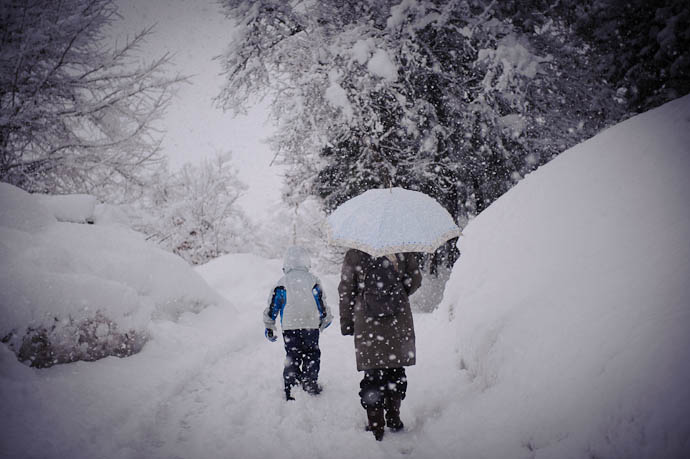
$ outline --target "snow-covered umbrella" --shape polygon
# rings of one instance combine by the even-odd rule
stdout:
[[[388,254],[402,252],[423,252],[432,253],[447,240],[462,235],[460,230],[447,210],[434,199],[423,193],[396,187],[384,189],[371,189],[339,206],[327,219],[329,241],[333,244],[358,249],[376,257]]]

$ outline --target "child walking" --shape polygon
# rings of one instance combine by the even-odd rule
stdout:
[[[307,250],[301,247],[293,246],[288,249],[285,256],[283,268],[284,275],[276,284],[269,295],[269,303],[263,314],[266,338],[272,342],[277,341],[275,321],[279,314],[285,347],[286,359],[283,374],[286,400],[294,400],[291,389],[299,384],[308,394],[315,395],[322,391],[317,382],[320,364],[319,334],[332,322],[332,314],[325,301],[325,294],[318,278],[309,272],[310,260]]]

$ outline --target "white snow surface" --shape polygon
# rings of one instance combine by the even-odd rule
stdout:
[[[0,183],[0,310],[0,338],[14,330],[20,339],[28,328],[52,327],[57,322],[92,318],[98,313],[115,322],[123,332],[129,330],[145,331],[152,318],[175,318],[187,310],[199,310],[208,305],[224,301],[184,260],[145,241],[144,236],[122,225],[114,208],[102,208],[94,225],[58,221],[55,215],[77,219],[86,206],[94,215],[93,202],[88,195],[47,197],[43,195],[32,195],[6,183]]]
[[[94,222],[94,214],[97,202],[94,196],[86,194],[58,195],[36,194],[34,196],[48,209],[58,221],[79,223]]]
[[[690,456],[690,378],[687,365],[690,355],[690,243],[690,180],[690,96],[619,124],[567,152],[529,176],[468,225],[460,242],[463,254],[453,270],[440,308],[432,314],[415,314],[418,365],[408,368],[409,388],[402,409],[405,432],[386,433],[381,443],[363,429],[366,417],[357,397],[360,374],[356,373],[352,337],[341,337],[337,321],[321,335],[323,393],[314,398],[298,390],[294,403],[282,401],[283,345],[264,340],[261,315],[269,289],[281,274],[281,262],[247,254],[225,256],[197,269],[209,284],[229,300],[195,314],[185,313],[177,322],[157,320],[150,324],[151,338],[140,354],[124,359],[110,358],[37,370],[21,365],[5,347],[0,345],[1,458],[305,458],[401,457],[424,458],[680,458]],[[318,274],[334,309],[338,276]],[[26,230],[55,224],[30,214]],[[104,260],[120,263],[114,254],[101,254]],[[128,265],[136,271],[139,261],[136,257]]]
[[[445,333],[447,354],[453,355],[455,366],[465,367],[473,389],[468,395],[453,397],[429,430],[444,451],[461,450],[469,457],[529,457],[580,458],[687,457],[690,453],[690,282],[690,179],[690,95],[662,107],[630,119],[569,150],[523,180],[467,226],[459,243],[462,254],[451,275],[438,316],[441,322],[451,319],[451,333]]]

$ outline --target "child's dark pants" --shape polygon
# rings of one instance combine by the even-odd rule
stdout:
[[[285,344],[286,356],[285,366],[283,374],[286,394],[290,398],[290,389],[297,384],[301,383],[304,389],[309,392],[313,392],[317,390],[317,381],[320,368],[319,329],[297,329],[295,330],[283,330],[283,336]]]

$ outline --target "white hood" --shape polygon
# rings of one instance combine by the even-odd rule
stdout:
[[[290,246],[285,255],[283,267],[283,272],[286,273],[293,270],[300,270],[309,271],[311,264],[309,253],[305,248],[298,246]]]

